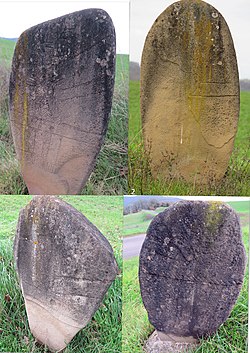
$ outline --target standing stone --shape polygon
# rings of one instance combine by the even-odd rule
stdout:
[[[236,57],[231,34],[223,17],[214,7],[200,0],[184,0],[175,3],[168,7],[156,20],[148,34],[144,47],[141,65],[141,111],[145,149],[150,158],[151,171],[155,177],[159,175],[164,178],[181,178],[189,182],[207,183],[211,180],[218,180],[222,178],[226,171],[232,150],[236,133],[239,113],[239,81]]]
[[[38,341],[47,345],[51,351],[58,351],[64,348],[79,330],[85,327],[99,307],[108,288],[116,276],[118,269],[111,246],[107,240],[93,224],[81,213],[65,202],[52,196],[37,196],[20,212],[14,247],[14,252],[17,270],[26,308],[31,331]]]
[[[172,205],[154,218],[149,227],[140,255],[140,264],[139,273],[141,293],[144,304],[148,313],[149,319],[158,332],[160,339],[181,343],[195,343],[194,339],[214,333],[218,328],[228,317],[237,299],[243,282],[246,257],[241,235],[239,220],[237,215],[232,208],[222,203],[214,202],[190,201],[182,201]]]
[[[104,139],[108,124],[111,108],[114,83],[115,67],[115,30],[111,19],[107,13],[100,9],[88,9],[63,16],[30,28],[21,35],[16,45],[12,66],[12,71],[10,81],[10,104],[11,126],[17,157],[20,163],[22,174],[31,194],[75,194],[80,193],[95,165],[96,159]]]

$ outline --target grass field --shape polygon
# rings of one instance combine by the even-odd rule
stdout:
[[[125,236],[139,234],[146,233],[146,231],[152,219],[159,213],[165,210],[165,207],[160,207],[153,210],[143,210],[139,212],[130,214],[124,216],[124,231],[123,235]]]
[[[237,212],[240,213],[244,213],[248,215],[249,217],[250,205],[250,201],[232,201],[227,203]]]
[[[202,187],[186,183],[182,181],[176,181],[172,180],[166,181],[158,179],[154,180],[151,175],[148,161],[148,156],[146,156],[143,148],[142,135],[142,129],[140,113],[140,85],[138,81],[130,81],[129,102],[129,189],[129,193],[134,192],[135,194],[156,195],[221,195],[244,196],[250,195],[250,189],[249,185],[250,173],[249,161],[250,157],[249,129],[250,119],[250,92],[241,92],[240,118],[239,119],[238,131],[236,136],[234,150],[225,176],[221,182],[212,182],[208,185]]]
[[[10,66],[11,64],[11,60],[13,55],[15,44],[15,42],[11,40],[0,38],[0,62],[3,63],[3,62],[7,64],[6,65]]]
[[[0,272],[1,279],[0,284],[0,352],[27,352],[31,353],[48,352],[48,350],[36,344],[35,340],[31,334],[29,328],[23,300],[14,267],[13,254],[13,240],[20,208],[24,207],[32,197],[30,196],[8,196],[2,195],[0,199]],[[69,353],[77,352],[82,353],[108,353],[121,352],[121,297],[122,293],[121,282],[121,273],[110,287],[101,306],[87,326],[79,332],[67,347],[64,352]],[[119,267],[122,268],[121,248],[122,222],[122,214],[123,202],[122,197],[116,196],[105,197],[105,196],[66,196],[61,198],[83,213],[93,223],[94,223],[110,242],[113,248]]]
[[[84,189],[82,190],[82,194],[107,194],[114,195],[127,193],[127,150],[128,128],[128,86],[129,64],[128,55],[118,54],[116,60],[116,78],[111,115],[108,130],[95,167]],[[27,189],[20,174],[18,163],[16,159],[10,130],[9,121],[8,92],[8,79],[10,72],[10,66],[14,48],[15,42],[8,40],[0,39],[0,194],[28,194]]]
[[[138,276],[138,267],[139,259],[137,257],[129,260],[125,260],[123,264],[123,304],[122,329],[123,353],[144,353],[143,346],[148,337],[154,330],[153,326],[149,323],[146,311],[142,302],[139,285]],[[241,293],[234,308],[226,322],[221,326],[216,333],[207,339],[201,339],[199,348],[193,351],[197,353],[246,353],[247,351],[248,317],[248,269],[245,274],[245,278]],[[243,233],[243,239],[248,254],[248,227],[246,227]]]

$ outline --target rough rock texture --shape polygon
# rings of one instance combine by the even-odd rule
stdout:
[[[159,336],[155,330],[151,336],[150,336],[145,345],[145,349],[146,353],[185,353],[194,352],[195,349],[197,349],[197,344],[194,340],[190,340],[190,342],[182,340],[182,338],[181,337],[179,341],[178,338],[179,337],[169,336],[168,339],[162,340]]]
[[[145,149],[150,156],[152,173],[165,178],[183,178],[187,181],[195,181],[201,183],[206,183],[211,179],[221,179],[225,173],[232,150],[237,128],[239,112],[239,84],[237,64],[233,42],[227,25],[223,17],[214,7],[200,0],[184,0],[175,3],[168,7],[156,20],[148,34],[144,47],[141,65],[141,111]]]
[[[21,165],[21,170],[25,181],[31,194],[76,194],[80,192],[93,169],[107,129],[112,102],[115,70],[115,32],[113,24],[108,14],[100,9],[89,9],[70,14],[35,26],[27,30],[22,34],[17,42],[13,59],[10,83],[10,109],[12,133],[18,159]]]
[[[85,327],[101,303],[108,288],[116,276],[118,269],[110,244],[94,225],[87,220],[81,213],[63,201],[51,196],[37,196],[20,212],[15,241],[14,250],[16,265],[20,283],[24,297],[30,327],[31,331],[38,341],[48,346],[51,350],[55,351],[63,349],[79,330]]]
[[[149,320],[158,331],[183,337],[192,336],[196,338],[212,334],[228,317],[238,297],[243,281],[246,258],[245,251],[242,241],[239,220],[237,214],[227,205],[216,202],[188,201],[182,201],[172,205],[154,218],[149,227],[140,255],[140,266],[139,273],[142,298],[149,316]]]

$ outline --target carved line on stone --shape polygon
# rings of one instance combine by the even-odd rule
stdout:
[[[217,98],[216,97],[220,98],[229,97],[238,97],[238,95],[190,95],[187,97],[196,97],[205,98],[213,97]]]
[[[55,276],[55,278],[64,278],[68,279],[79,280],[92,283],[93,282],[109,283],[109,280],[95,279],[89,279],[77,277],[65,275],[58,275],[60,276]]]
[[[230,282],[227,283],[223,282],[203,282],[198,280],[194,278],[193,280],[187,280],[183,278],[174,278],[164,274],[160,273],[154,273],[147,270],[147,274],[154,276],[161,277],[169,279],[167,280],[181,281],[195,285],[196,284],[207,285],[211,285],[225,287],[229,287],[237,285],[237,286],[241,286],[243,283],[243,278],[241,281],[237,281],[233,280],[230,284]]]
[[[87,95],[85,94],[83,95],[75,96],[63,98],[60,98],[60,101],[64,102],[64,101],[76,99],[82,98],[86,98]],[[89,94],[89,96],[93,97],[93,94]],[[98,93],[95,94],[98,96]]]
[[[88,51],[90,50],[97,45],[99,45],[103,40],[107,41],[107,39],[111,39],[110,47],[112,48],[111,44],[113,44],[113,36],[111,35],[107,37],[108,36],[106,36],[97,42],[92,45],[93,46],[88,46]],[[86,51],[82,51],[84,52],[80,52],[74,55],[72,58],[73,59],[80,55],[85,54],[86,54]],[[94,38],[94,40],[98,38],[98,36]]]
[[[204,85],[209,84],[218,84],[219,86],[219,84],[223,85],[226,84],[230,84],[231,86],[232,82],[222,82],[212,81],[208,81],[206,82],[199,82],[199,84],[206,84]]]
[[[93,82],[95,80],[89,80],[78,84],[76,84],[72,86],[64,88],[61,88],[62,91],[69,90],[67,89],[72,89],[78,87],[85,86],[83,85],[88,85],[88,84]]]
[[[167,58],[163,58],[161,55],[161,60],[164,62],[169,62],[173,64],[178,66],[182,72],[183,72],[187,74],[189,73],[183,69],[180,64],[173,61]]]
[[[64,123],[60,123],[54,124],[54,128],[55,127],[66,125],[68,126],[77,132],[80,132],[96,136],[102,136],[102,134],[100,133],[90,131],[81,129],[76,126],[62,122]],[[58,136],[67,138],[67,137],[58,133],[52,132],[49,130],[45,130],[44,127],[38,128],[37,127],[30,124],[29,127],[30,128],[33,130],[40,131],[53,135],[58,135]],[[21,124],[16,122],[14,119],[11,119],[11,120],[17,128],[20,128]],[[37,116],[36,121],[42,121],[43,119],[38,117]],[[53,122],[51,119],[50,123],[52,124]],[[80,142],[83,142],[81,138]],[[60,117],[55,117],[55,119],[58,118]],[[78,140],[77,140],[75,141],[80,141]],[[89,141],[88,142],[89,144]]]
[[[97,297],[88,295],[78,294],[71,294],[70,292],[66,293],[65,294],[65,290],[64,290],[61,292],[57,290],[53,290],[53,287],[50,287],[50,289],[53,294],[62,296],[63,295],[64,297],[69,296],[70,298],[75,297],[80,297],[89,299],[93,299],[95,300],[99,298]],[[82,288],[77,288],[80,289],[82,290]],[[67,317],[71,318],[68,316],[67,316]]]
[[[197,121],[196,117],[195,119],[194,113],[190,108],[189,111],[190,111],[192,115],[194,120],[196,121],[199,126],[201,135],[204,140],[206,143],[208,145],[216,149],[220,149],[224,147],[226,145],[232,140],[234,139],[235,135],[234,135],[227,140],[224,144],[220,146],[216,146],[208,142],[206,138],[204,136],[201,131],[201,125],[199,121]],[[141,131],[145,130],[147,124],[152,123],[152,120],[151,120],[147,122],[146,122],[142,128],[141,127]]]
[[[208,145],[216,149],[220,149],[224,147],[227,144],[233,139],[234,139],[235,135],[234,135],[227,140],[224,144],[220,146],[216,146],[208,142],[206,138],[204,136],[201,130],[201,123],[195,118],[195,114],[190,107],[189,110],[191,113],[193,118],[197,123],[199,126],[201,135],[204,140],[207,144]]]

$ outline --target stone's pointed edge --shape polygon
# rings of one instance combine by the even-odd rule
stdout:
[[[22,175],[30,194],[49,194],[54,195],[71,194],[79,194],[87,182],[96,164],[97,157],[103,144],[111,114],[112,100],[114,88],[115,72],[116,42],[115,30],[112,20],[106,11],[99,9],[87,9],[65,15],[39,24],[28,29],[22,33],[17,42],[13,56],[9,87],[10,113],[10,123],[14,144]]]
[[[187,353],[191,352],[198,347],[198,340],[192,337],[180,337],[172,335],[169,335],[163,334],[164,340],[161,340],[160,337],[163,333],[157,333],[157,331],[154,331],[146,342],[144,348],[146,353]]]
[[[54,316],[47,310],[32,300],[26,298],[25,303],[30,329],[33,335],[40,343],[48,346],[51,351],[60,351],[65,348],[72,339],[84,326],[80,326],[75,322],[75,326],[59,320]],[[68,320],[67,316],[64,320]],[[46,325],[43,324],[46,322]]]
[[[54,196],[34,196],[27,206],[23,208],[20,212],[14,244],[14,256],[21,289],[24,297],[30,328],[32,333],[40,343],[47,345],[50,350],[59,351],[65,348],[75,335],[79,331],[86,326],[100,306],[105,294],[118,273],[118,266],[111,246],[108,241],[96,227],[80,212],[64,201]]]

